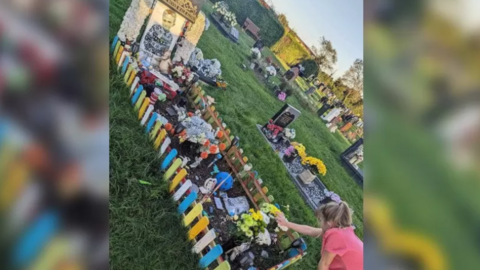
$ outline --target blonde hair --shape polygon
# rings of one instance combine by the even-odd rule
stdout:
[[[174,21],[176,21],[176,16],[177,18],[176,14],[177,16],[176,12],[172,11],[174,10],[166,9],[163,14],[163,16],[168,15],[173,17]]]
[[[349,207],[347,203],[343,201],[339,203],[335,202],[331,202],[323,205],[316,210],[316,216],[320,222],[333,222],[333,227],[344,228],[352,226],[352,217],[353,211]]]

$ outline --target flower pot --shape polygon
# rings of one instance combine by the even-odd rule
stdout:
[[[316,175],[312,173],[309,169],[305,169],[302,173],[298,175],[298,178],[305,184],[309,184],[313,182],[316,176]]]
[[[293,154],[289,156],[285,155],[283,157],[283,161],[287,163],[290,163],[294,161],[296,157],[297,156]]]

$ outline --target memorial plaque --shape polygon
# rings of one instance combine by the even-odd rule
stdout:
[[[301,112],[299,110],[288,104],[287,104],[283,106],[281,110],[275,114],[272,118],[274,124],[279,126],[283,128],[285,128],[289,125],[300,116]]]

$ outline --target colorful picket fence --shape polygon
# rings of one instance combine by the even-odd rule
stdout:
[[[213,270],[230,270],[230,264],[222,259],[223,249],[215,243],[216,236],[214,230],[208,228],[209,222],[208,217],[203,216],[203,205],[197,202],[197,193],[189,191],[192,184],[187,178],[188,174],[186,170],[181,167],[182,161],[177,155],[177,150],[170,148],[171,139],[159,120],[158,115],[154,112],[143,86],[139,84],[138,69],[120,41],[115,37],[111,46],[112,58],[123,76],[124,81],[130,90],[131,103],[138,114],[138,118],[145,127],[145,132],[149,134],[154,148],[163,159],[160,170],[164,171],[163,180],[169,182],[169,191],[174,199],[178,204],[178,213],[183,216],[183,224],[189,229],[187,238],[194,243],[193,251],[201,256],[199,265],[206,270],[215,260],[219,265]],[[257,210],[262,202],[271,203],[274,199],[272,195],[267,196],[268,188],[261,186],[259,175],[252,172],[241,174],[243,168],[246,163],[243,151],[235,146],[230,147],[234,137],[229,129],[225,129],[218,113],[213,106],[207,106],[203,92],[199,86],[193,86],[187,95],[191,106],[203,111],[202,117],[215,128],[220,128],[224,134],[221,140],[227,147],[228,151],[222,153],[233,173],[241,184],[246,194]],[[272,270],[283,269],[299,260],[306,254],[305,248],[301,249],[292,257],[279,264],[267,269]],[[288,231],[278,235],[278,240],[282,247],[288,248],[295,239],[299,238],[299,234]]]

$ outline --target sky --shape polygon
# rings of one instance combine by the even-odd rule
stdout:
[[[334,69],[338,70],[334,74],[335,78],[342,76],[357,58],[363,59],[363,0],[271,0],[277,12],[285,14],[289,22],[290,27],[294,29],[302,40],[309,46],[317,45],[320,38],[322,36],[331,41],[334,47],[337,51],[338,61]]]

